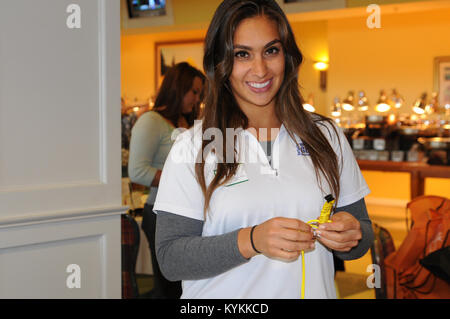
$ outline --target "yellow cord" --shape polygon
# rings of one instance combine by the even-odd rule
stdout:
[[[322,224],[327,222],[331,222],[329,219],[331,212],[333,206],[335,201],[331,196],[330,198],[331,194],[324,198],[328,201],[323,205],[319,219],[311,220],[307,222],[312,228],[316,229],[318,228],[318,224]],[[305,257],[303,249],[301,252],[302,262],[302,273],[301,294],[301,299],[305,299]]]
[[[304,252],[302,249],[301,253],[302,261],[302,273],[301,292],[301,299],[304,299],[305,297],[305,259]],[[319,222],[318,218],[317,220],[311,220],[307,222],[312,228],[316,229],[318,228],[317,223],[319,223]]]
[[[301,294],[301,299],[304,299],[305,293],[305,270],[304,272],[305,264],[304,252],[302,249],[301,253],[302,259],[302,277]]]

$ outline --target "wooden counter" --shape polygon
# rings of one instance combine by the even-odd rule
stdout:
[[[357,160],[361,170],[392,172],[409,172],[411,177],[410,181],[411,199],[424,195],[425,182],[425,178],[429,177],[440,178],[450,178],[450,166],[445,166],[429,165],[425,163],[413,162],[403,162],[381,161]]]

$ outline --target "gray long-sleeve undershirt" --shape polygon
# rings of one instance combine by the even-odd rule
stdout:
[[[156,252],[159,265],[164,276],[170,281],[185,280],[198,280],[213,277],[249,261],[249,259],[244,258],[239,251],[237,241],[239,229],[235,231],[218,236],[202,237],[203,221],[163,211],[158,211],[156,231]],[[371,221],[368,216],[364,198],[352,204],[336,209],[336,212],[347,211],[360,221],[362,237],[358,245],[348,252],[332,251],[341,260],[350,260],[362,257],[368,250],[372,244],[374,238]]]
[[[164,276],[170,281],[185,280],[199,280],[216,276],[249,261],[242,256],[238,248],[238,233],[240,229],[221,235],[216,236],[202,237],[203,221],[174,214],[170,212],[158,211],[156,230],[156,254],[160,268]],[[374,238],[372,227],[364,199],[362,199],[352,204],[337,208],[335,212],[345,211],[351,214],[360,222],[362,237],[358,245],[348,252],[332,252],[339,258],[343,260],[350,260],[362,257],[369,250]],[[270,148],[267,153],[270,159]]]

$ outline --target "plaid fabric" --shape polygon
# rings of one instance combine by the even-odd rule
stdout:
[[[381,288],[375,288],[376,299],[387,299],[386,277],[385,262],[384,262],[386,257],[395,251],[395,246],[392,238],[388,230],[374,223],[373,222],[373,227],[374,235],[375,239],[372,245],[371,249],[372,263],[380,266],[381,276]]]
[[[135,272],[135,270],[140,239],[139,226],[132,216],[128,214],[121,214],[121,228],[122,264],[122,299],[138,298],[138,290]]]

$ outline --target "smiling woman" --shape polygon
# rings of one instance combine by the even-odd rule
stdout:
[[[233,93],[240,107],[244,113],[251,113],[255,115],[248,118],[251,119],[263,119],[267,117],[267,111],[273,114],[272,118],[277,119],[274,113],[275,107],[275,98],[280,88],[284,78],[284,73],[285,63],[283,50],[276,22],[263,16],[251,19],[244,20],[237,28],[234,35],[234,57],[235,55],[233,70],[230,77],[230,82]],[[248,123],[252,127],[259,127],[258,123]],[[258,116],[259,112],[264,112],[266,116]],[[272,123],[276,126],[279,127],[279,123]]]
[[[331,120],[304,110],[298,82],[298,72],[303,59],[286,16],[274,0],[224,0],[218,8],[209,27],[205,42],[204,69],[207,75],[207,90],[201,129],[192,129],[181,134],[173,146],[164,167],[154,209],[157,214],[157,253],[163,274],[170,280],[183,280],[183,298],[300,298],[304,296],[301,287],[306,285],[306,298],[336,298],[334,283],[333,250],[341,259],[354,259],[364,255],[370,246],[373,236],[363,197],[370,193],[343,132]],[[316,219],[329,193],[336,199],[337,207],[329,223],[321,224],[315,236],[307,221]],[[210,148],[210,139],[202,139],[211,129],[218,130],[223,138],[216,148]],[[195,161],[175,161],[179,153],[191,153],[199,155]],[[263,130],[272,134],[266,138],[257,134]],[[305,254],[306,271],[299,257]],[[232,129],[238,132],[232,136],[227,133]]]

